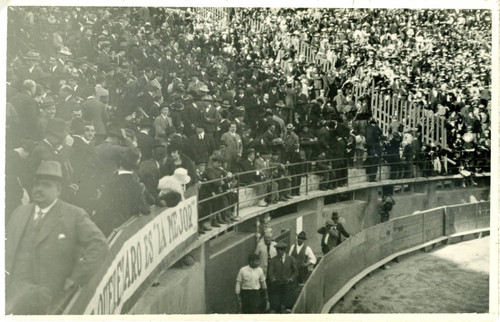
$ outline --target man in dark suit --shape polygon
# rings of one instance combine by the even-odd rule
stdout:
[[[137,146],[141,152],[141,161],[149,160],[152,156],[153,137],[150,135],[151,125],[148,119],[142,119],[139,124],[139,133],[137,133],[136,138],[137,142]]]
[[[96,198],[99,180],[97,179],[98,173],[98,169],[101,167],[94,142],[95,129],[93,125],[84,121],[82,122],[75,122],[73,128],[73,136],[74,142],[72,146],[73,151],[69,158],[72,166],[74,175],[74,181],[78,188],[72,202],[76,205],[85,209],[89,214],[93,209],[91,200]]]
[[[134,147],[127,147],[121,149],[118,162],[119,166],[118,171],[111,179],[104,184],[96,213],[93,218],[96,224],[101,230],[105,236],[109,236],[112,232],[134,216],[150,214],[151,210],[146,200],[145,193],[145,188],[143,184],[139,182],[139,179],[133,171],[139,165],[140,151]]]
[[[370,182],[376,181],[377,168],[380,161],[381,151],[380,141],[382,135],[382,131],[374,119],[370,119],[369,125],[366,129],[366,146],[368,154],[368,157],[366,161],[366,171],[368,178]]]
[[[107,138],[106,124],[109,120],[109,116],[105,104],[101,101],[107,99],[107,97],[103,97],[97,98],[96,96],[92,96],[87,99],[82,105],[83,119],[89,122],[94,125],[95,129],[96,142],[99,144],[103,142]]]
[[[35,137],[35,133],[34,129],[36,129],[38,108],[38,104],[34,98],[33,98],[36,92],[36,83],[33,81],[28,79],[23,82],[23,90],[11,98],[10,102],[14,107],[16,112],[17,112],[19,124],[19,133],[23,138],[34,139]]]
[[[56,106],[56,116],[65,120],[68,121],[72,118],[74,108],[77,103],[73,95],[73,89],[69,85],[65,85],[60,88],[59,93],[60,98],[61,98],[60,102]]]
[[[286,311],[289,312],[293,305],[293,295],[295,286],[294,281],[297,279],[298,273],[297,267],[294,258],[286,254],[285,250],[287,246],[281,242],[274,246],[277,251],[277,255],[271,259],[268,275],[269,275],[270,286],[267,287],[270,289],[270,300],[271,308],[277,313],[282,313],[282,306],[284,306]]]
[[[55,118],[48,121],[46,129],[47,132],[45,138],[34,148],[27,161],[28,169],[29,174],[33,177],[41,162],[50,160],[57,161],[61,164],[63,173],[63,190],[61,198],[67,200],[71,191],[69,187],[73,186],[72,179],[73,173],[73,169],[69,159],[73,151],[72,147],[65,141],[68,133],[65,121],[59,118]]]
[[[164,207],[165,205],[164,201],[160,200],[159,196],[158,183],[161,178],[160,169],[164,164],[166,160],[166,146],[162,141],[158,139],[154,139],[152,146],[152,158],[147,160],[140,163],[139,168],[139,176],[141,181],[144,185],[146,189],[146,193],[147,199],[150,204],[155,204]]]
[[[205,133],[204,129],[205,125],[199,123],[196,127],[196,134],[192,135],[189,140],[191,147],[196,153],[196,161],[203,161],[208,162],[209,158],[212,154],[215,149],[215,143],[213,138],[209,134]]]
[[[322,234],[321,245],[322,251],[325,256],[331,249],[333,249],[336,245],[337,247],[337,242],[340,235],[339,234],[338,230],[334,228],[335,224],[335,223],[332,219],[328,219],[325,224],[325,226],[322,226],[318,231],[319,234]]]
[[[92,221],[84,210],[60,200],[62,174],[61,165],[55,161],[46,161],[41,164],[36,173],[36,180],[33,190],[33,197],[34,203],[18,207],[14,212],[6,229],[6,300],[6,314],[48,314],[64,293],[88,282],[105,258],[108,250],[107,242],[103,235]]]

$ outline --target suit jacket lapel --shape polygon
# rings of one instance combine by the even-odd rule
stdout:
[[[23,234],[29,220],[34,214],[34,204],[31,204],[31,206],[26,208],[26,210],[16,215],[16,219],[8,226],[6,244],[5,266],[7,271],[11,270],[14,262],[15,256],[19,242]]]
[[[40,230],[36,243],[37,245],[47,237],[52,230],[56,227],[56,223],[59,219],[59,218],[62,214],[60,210],[61,202],[59,199],[54,206],[52,208],[45,216],[41,225]]]

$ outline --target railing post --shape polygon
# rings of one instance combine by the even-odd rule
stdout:
[[[236,190],[237,194],[236,199],[236,216],[239,216],[239,195],[240,181],[240,177],[238,173],[236,175]]]
[[[309,176],[306,170],[306,195],[308,195],[309,188],[308,184],[309,178]]]

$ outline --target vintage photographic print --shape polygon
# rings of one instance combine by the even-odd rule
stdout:
[[[334,3],[250,7],[252,3],[197,6],[158,2],[153,3],[87,4],[13,3],[6,5],[4,70],[5,80],[5,316],[157,315],[230,314],[256,314],[273,318],[280,314],[325,314],[326,319],[340,319],[347,314],[359,314],[361,320],[376,314],[479,313],[459,316],[477,321],[496,318],[498,303],[498,264],[498,243],[495,186],[492,192],[492,141],[497,135],[493,121],[498,113],[498,55],[498,5],[487,1],[480,7],[387,8],[382,5],[333,7]]]

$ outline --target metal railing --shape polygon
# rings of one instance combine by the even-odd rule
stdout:
[[[267,200],[266,204],[286,201],[279,197],[295,195],[308,195],[314,192],[331,190],[365,182],[416,178],[421,177],[425,178],[437,175],[443,176],[460,174],[461,169],[459,161],[446,169],[443,164],[440,174],[434,170],[433,160],[426,159],[422,160],[418,158],[409,160],[401,159],[401,154],[390,155],[385,154],[381,156],[367,156],[363,165],[355,166],[355,158],[330,159],[284,164],[280,166],[274,166],[233,174],[229,177],[224,177],[198,183],[199,200],[198,205],[199,223],[218,220],[220,224],[224,224],[224,218],[217,218],[218,214],[228,217],[239,214],[241,209],[254,206],[256,202]],[[483,172],[490,172],[490,158],[474,159],[474,171]],[[240,196],[243,189],[252,189],[250,197],[240,200]],[[216,192],[210,186],[220,186],[224,185],[229,188]],[[466,185],[472,184],[474,180],[470,178]],[[464,183],[468,180],[464,176]],[[212,191],[208,196],[207,191]]]

